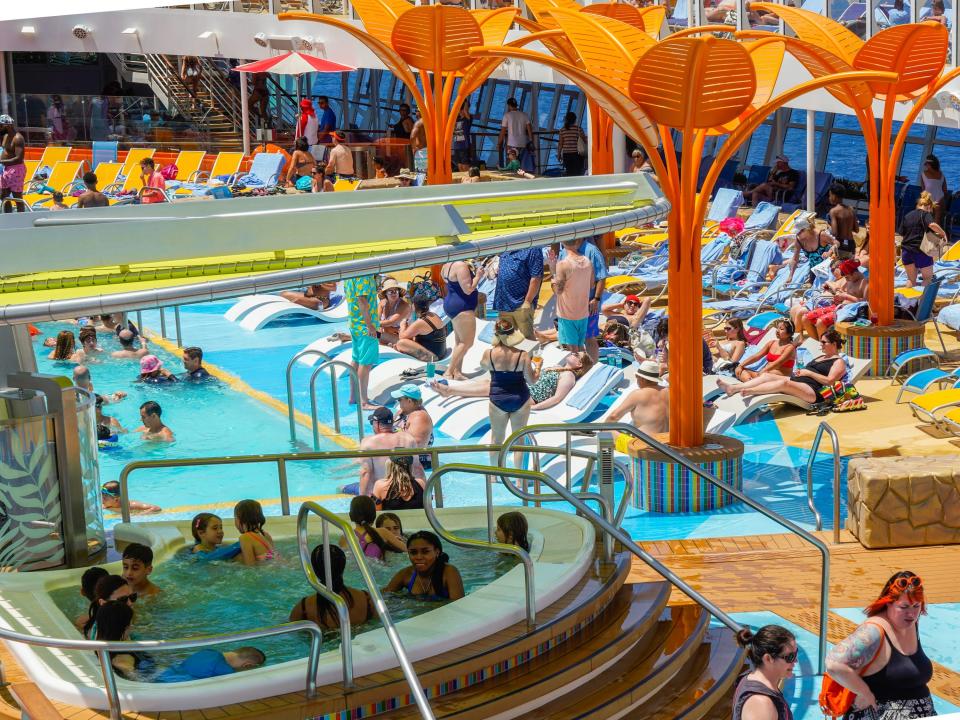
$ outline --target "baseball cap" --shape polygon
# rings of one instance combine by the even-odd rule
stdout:
[[[13,125],[14,121],[12,117],[6,114],[2,114],[0,117],[0,125]]]
[[[635,295],[629,295],[625,297],[624,302],[631,302],[639,304],[641,303],[641,301],[639,297]]]
[[[375,421],[383,425],[392,425],[394,421],[394,416],[392,411],[388,408],[382,406],[374,410],[372,414],[368,417],[368,421],[372,423]]]
[[[346,141],[346,136],[345,132],[341,129],[336,129],[338,130],[331,131],[330,135],[335,138],[339,141]]]
[[[403,397],[409,398],[418,401],[422,401],[422,394],[420,388],[416,385],[410,383],[402,386],[391,393],[391,397],[395,399],[399,399]]]

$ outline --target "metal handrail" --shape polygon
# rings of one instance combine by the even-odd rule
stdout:
[[[826,655],[827,635],[827,621],[829,609],[829,576],[830,572],[829,547],[821,540],[786,518],[754,501],[741,491],[715,477],[669,447],[626,423],[597,422],[593,423],[548,424],[529,426],[513,433],[504,441],[498,464],[503,465],[507,454],[520,436],[531,433],[563,430],[616,431],[633,436],[687,470],[799,536],[819,550],[822,556],[818,674],[823,674]],[[701,604],[732,629],[739,630],[740,626],[725,614],[716,615],[713,605],[676,576],[671,573],[664,576]],[[617,532],[616,539],[633,551],[644,552],[618,527],[612,529]],[[547,484],[557,490],[555,482],[551,479]],[[624,535],[630,542],[624,541],[619,535]]]
[[[63,650],[87,650],[96,652],[100,662],[111,720],[122,720],[122,711],[118,690],[110,659],[110,652],[161,651],[195,648],[218,644],[238,642],[260,638],[302,632],[309,633],[311,640],[306,672],[305,689],[308,698],[316,697],[316,678],[322,641],[322,632],[315,623],[308,621],[300,621],[281,625],[235,633],[173,640],[107,641],[41,637],[0,628],[0,640],[35,646],[55,648]]]
[[[503,465],[506,457],[506,453],[510,451],[516,441],[527,436],[543,431],[543,428],[554,428],[565,433],[565,466],[568,489],[570,486],[570,477],[572,473],[572,457],[584,452],[574,450],[571,445],[571,435],[575,432],[582,434],[597,435],[592,429],[586,434],[580,425],[587,425],[598,430],[606,429],[602,423],[594,424],[583,423],[579,424],[562,424],[529,426],[522,428],[506,439],[502,447],[498,462]],[[629,504],[635,490],[635,481],[631,474],[625,477],[625,488],[619,504],[613,514],[613,524],[619,527],[622,522]],[[584,471],[584,477],[581,483],[581,493],[589,487],[591,477],[593,473],[593,465],[598,459],[595,454],[588,454],[588,464]]]
[[[289,430],[291,443],[296,443],[297,439],[296,434],[295,408],[293,400],[292,373],[294,364],[301,358],[309,356],[315,356],[321,358],[325,363],[334,359],[330,355],[320,350],[310,348],[306,348],[297,353],[288,361],[285,371]],[[333,373],[331,373],[331,384],[335,387],[336,379]],[[316,429],[316,420],[313,425]]]
[[[524,567],[526,614],[528,628],[533,629],[536,625],[536,599],[533,563],[528,552],[516,545],[495,542],[491,539],[485,542],[455,535],[443,528],[436,516],[432,501],[434,490],[443,475],[450,472],[480,472],[485,475],[496,475],[508,485],[507,478],[517,477],[525,481],[528,479],[524,470],[521,475],[510,469],[492,469],[488,467],[451,463],[432,473],[425,486],[423,508],[429,523],[444,540],[461,547],[490,550],[514,555],[520,559]],[[487,506],[492,510],[492,504]]]
[[[353,396],[357,399],[356,406],[358,429],[358,440],[362,441],[364,436],[362,409],[360,401],[360,383],[357,370],[345,361],[334,359],[328,359],[315,368],[310,378],[309,385],[313,439],[314,450],[319,452],[319,427],[317,413],[316,380],[320,373],[327,369],[331,372],[331,395],[333,410],[335,431],[340,434],[341,426],[335,368],[342,367],[349,375]],[[288,402],[292,402],[292,398],[288,398]]]
[[[310,584],[336,603],[341,624],[341,644],[344,666],[344,680],[348,687],[353,685],[352,653],[349,617],[345,601],[338,595],[327,589],[316,576],[309,558],[307,523],[309,514],[314,513],[322,519],[326,574],[328,584],[331,565],[329,553],[329,537],[327,523],[331,523],[341,530],[354,556],[389,641],[392,646],[420,713],[427,720],[433,720],[434,716],[417,675],[408,657],[377,583],[370,571],[358,539],[351,526],[342,518],[311,500],[302,504],[298,514],[297,523],[298,543],[301,562]]]
[[[131,518],[128,493],[129,475],[137,470],[156,468],[189,467],[273,463],[277,465],[282,515],[287,516],[291,515],[286,469],[286,464],[290,462],[302,462],[349,459],[395,457],[415,455],[430,455],[434,470],[441,467],[440,458],[441,454],[454,454],[499,451],[501,445],[470,445],[466,446],[434,446],[423,448],[400,448],[388,450],[347,450],[297,453],[281,453],[229,456],[214,456],[203,458],[187,458],[135,461],[124,466],[119,475],[121,518],[124,523],[129,523]],[[556,452],[556,448],[523,445],[517,452],[530,452],[537,453]],[[443,507],[442,487],[437,486],[437,507]],[[575,449],[574,456],[590,458],[591,454]]]
[[[833,515],[833,542],[837,545],[840,541],[840,482],[841,470],[839,438],[835,430],[826,421],[822,421],[819,425],[812,445],[806,468],[807,504],[814,516],[816,531],[822,531],[822,518],[815,505],[813,494],[813,466],[825,431],[830,437],[832,446],[833,464],[833,488],[834,492]]]

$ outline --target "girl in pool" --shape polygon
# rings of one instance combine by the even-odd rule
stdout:
[[[515,545],[529,553],[530,547],[528,540],[528,524],[524,515],[519,512],[510,512],[500,515],[497,520],[496,535],[497,542],[504,544]]]
[[[92,602],[95,597],[95,588],[97,583],[100,579],[109,575],[108,571],[100,567],[95,566],[87,569],[81,577],[80,595],[85,598],[88,602]],[[78,630],[82,630],[89,618],[89,613],[84,613],[75,619],[74,624]]]
[[[49,359],[64,362],[73,362],[78,363],[83,361],[84,357],[84,352],[76,350],[76,339],[74,333],[69,330],[63,330],[58,333],[54,350],[48,355]]]
[[[349,515],[350,519],[354,524],[354,530],[361,549],[366,557],[372,559],[383,560],[386,550],[392,550],[398,552],[404,552],[404,543],[388,530],[381,528],[375,528],[373,524],[376,518],[376,505],[374,499],[368,496],[356,496],[351,501]],[[341,538],[340,543],[341,547],[347,547],[346,538]]]
[[[343,550],[336,546],[330,546],[330,565],[331,589],[343,598],[348,607],[351,626],[356,626],[376,617],[376,612],[370,597],[366,591],[345,586],[343,576],[346,565],[346,556]],[[339,617],[334,603],[318,593],[301,599],[288,616],[290,621],[309,620],[323,628],[340,629]],[[315,546],[311,554],[311,566],[321,582],[326,583],[325,562],[323,544]]]
[[[108,575],[101,578],[96,582],[87,617],[82,629],[83,635],[88,639],[99,639],[99,619],[98,614],[101,607],[111,601],[121,601],[132,605],[138,599],[138,594],[134,592],[124,578],[118,575]]]
[[[132,606],[127,602],[115,600],[104,603],[98,611],[98,617],[97,640],[108,641],[126,641],[131,639],[130,634],[134,615]],[[121,677],[127,679],[137,679],[138,671],[144,670],[153,665],[153,661],[148,656],[138,652],[110,652],[112,669]]]
[[[441,542],[434,533],[427,531],[420,531],[411,535],[407,542],[407,552],[412,565],[399,571],[383,590],[390,592],[406,590],[408,594],[418,599],[432,601],[457,600],[464,597],[464,590],[461,576],[457,568],[447,563],[449,558],[442,550]]]
[[[262,561],[274,559],[275,555],[275,548],[273,538],[264,530],[265,520],[260,502],[250,499],[238,502],[234,509],[235,526],[240,533],[240,560],[245,565],[254,565]]]
[[[240,542],[237,542],[225,547],[222,546],[224,534],[222,520],[218,515],[203,512],[193,518],[191,525],[191,532],[197,544],[189,551],[199,560],[231,560],[241,552]]]
[[[382,529],[393,534],[395,536],[398,546],[402,546],[402,550],[396,551],[406,554],[406,541],[399,516],[391,512],[380,512],[375,522],[375,526],[378,530]]]

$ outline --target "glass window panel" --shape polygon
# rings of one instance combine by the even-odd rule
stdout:
[[[837,176],[857,181],[865,180],[867,176],[865,148],[862,136],[836,132],[831,135],[825,166],[825,171]]]
[[[947,180],[948,190],[956,190],[960,185],[960,147],[956,146],[940,145],[934,145],[933,150],[933,154],[939,158],[941,165],[941,170],[945,175]],[[919,174],[915,172],[914,177]]]
[[[960,129],[944,127],[939,127],[936,129],[935,142],[951,141],[956,142],[960,142]]]
[[[855,116],[842,113],[836,113],[834,117],[834,128],[849,129],[859,131],[860,129],[860,125]]]
[[[918,143],[912,143],[908,142],[905,145],[901,160],[899,175],[907,177],[907,182],[913,185],[917,183],[920,170],[920,165],[922,157],[923,145]]]
[[[797,128],[789,128],[786,133],[782,151],[789,157],[791,167],[800,170],[806,170],[806,130]],[[823,133],[818,131],[815,135],[816,150],[821,142]]]
[[[767,146],[770,137],[771,127],[770,122],[765,122],[753,133],[749,142],[749,149],[747,155],[747,164],[752,165],[759,164],[763,164]]]

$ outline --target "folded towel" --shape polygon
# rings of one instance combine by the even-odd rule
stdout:
[[[597,364],[585,376],[578,381],[574,389],[568,397],[566,404],[578,410],[587,410],[601,398],[600,393],[613,381],[615,376],[623,376],[622,370],[605,364]]]

